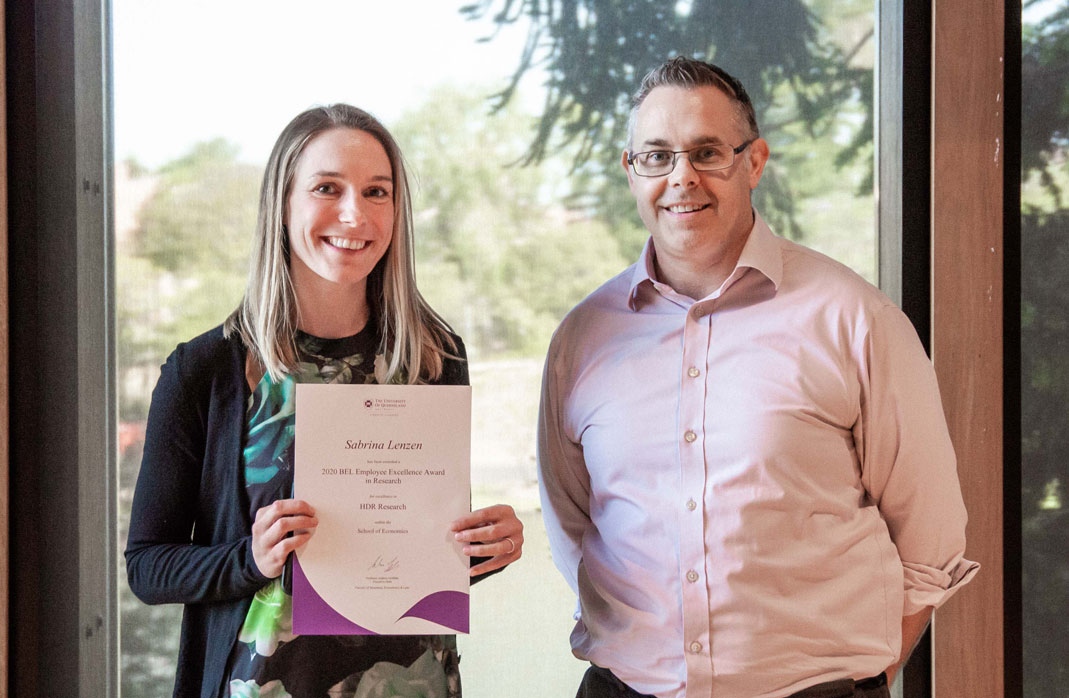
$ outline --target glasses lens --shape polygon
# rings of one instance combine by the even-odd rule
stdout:
[[[668,151],[650,151],[636,154],[633,161],[637,173],[642,175],[653,176],[665,174],[671,171],[673,163],[673,154]]]
[[[703,146],[694,150],[690,151],[690,160],[695,169],[705,171],[710,170],[721,169],[731,164],[733,154],[731,149],[721,146]]]

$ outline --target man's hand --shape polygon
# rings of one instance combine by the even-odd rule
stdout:
[[[888,684],[889,686],[897,674],[904,665],[921,637],[932,616],[934,609],[929,607],[913,615],[902,617],[902,651],[898,661],[886,669]]]

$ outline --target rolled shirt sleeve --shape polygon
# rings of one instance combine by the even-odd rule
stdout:
[[[904,584],[904,615],[911,615],[929,607],[939,607],[977,573],[980,564],[964,559],[967,516],[960,489],[953,446],[948,432],[933,367],[907,317],[896,307],[890,304],[874,315],[860,351],[861,410],[855,433],[864,487],[877,505],[902,561]]]

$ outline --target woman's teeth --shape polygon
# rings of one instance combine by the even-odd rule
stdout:
[[[327,240],[330,245],[340,248],[350,250],[359,250],[364,248],[369,242],[365,240],[357,240],[338,237],[328,237]]]

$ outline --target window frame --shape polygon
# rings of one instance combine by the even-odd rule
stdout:
[[[5,653],[10,672],[6,686],[15,696],[70,692],[90,697],[119,695],[117,569],[115,321],[112,195],[110,3],[105,0],[17,0],[0,5],[5,21],[4,69],[8,125],[8,224],[11,231],[30,231],[8,240],[11,408],[8,432],[10,528],[9,644]],[[1019,450],[1019,378],[1016,374],[1019,334],[1001,318],[1014,318],[1019,306],[1019,180],[1020,26],[1020,0],[1007,0],[992,39],[978,49],[962,27],[992,9],[978,0],[956,0],[931,8],[916,0],[879,2],[879,224],[881,286],[908,311],[924,340],[934,333],[932,347],[952,425],[966,423],[973,416],[961,393],[970,379],[991,372],[991,354],[974,364],[953,354],[980,330],[957,323],[945,330],[931,320],[931,307],[945,313],[957,300],[930,281],[981,272],[1002,289],[995,320],[998,342],[986,345],[999,361],[999,410],[984,415],[1002,445],[1002,454],[962,464],[963,478],[984,480],[983,488],[965,487],[971,510],[997,502],[1006,545],[992,552],[990,540],[971,538],[970,553],[998,554],[981,578],[998,578],[997,595],[968,590],[940,612],[935,641],[936,691],[941,695],[976,666],[1005,679],[1004,695],[1020,695],[1020,661],[1011,650],[1020,647],[1020,610],[1014,606],[1014,579],[1020,577]],[[983,52],[971,74],[989,80],[991,59],[1004,56],[1004,120],[995,124],[1004,134],[1004,159],[996,183],[990,173],[966,173],[953,187],[994,186],[1002,192],[1003,215],[984,229],[999,254],[974,257],[955,270],[946,251],[964,243],[964,232],[941,195],[950,184],[939,179],[940,125],[954,118],[955,109],[979,109],[978,103],[954,105],[942,96],[945,55],[967,48]],[[1003,635],[984,634],[961,610],[992,599]],[[967,661],[939,636],[944,630],[972,643]],[[982,475],[994,467],[1003,477],[994,485]],[[907,686],[908,696],[928,694]],[[922,665],[919,681],[933,672]]]
[[[8,434],[11,517],[10,542],[10,644],[5,658],[11,669],[6,686],[13,695],[117,696],[118,656],[116,534],[115,407],[112,220],[109,4],[98,0],[59,2],[25,0],[5,5],[5,62],[10,230],[28,232],[9,238],[9,281],[11,405]]]

